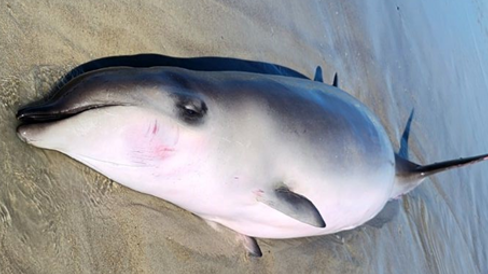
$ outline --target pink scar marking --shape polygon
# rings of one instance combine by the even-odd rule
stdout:
[[[259,196],[257,197],[261,197],[264,193],[264,191],[260,189],[256,189],[258,190],[254,190],[252,191],[254,195]]]
[[[159,129],[158,122],[159,121],[155,120],[152,130],[152,134],[156,134],[157,133]]]
[[[173,147],[169,147],[165,145],[159,144],[154,144],[151,149],[154,156],[160,159],[163,159],[168,157],[172,155],[172,151],[173,153],[176,149]]]
[[[126,133],[126,140],[128,145],[131,149],[131,156],[134,161],[148,164],[155,161],[158,162],[173,156],[178,142],[179,134],[176,135],[176,139],[172,142],[168,142],[168,136],[159,133],[161,127],[159,124],[158,119],[154,119],[149,125],[138,124],[134,127],[129,127]],[[145,134],[142,130],[143,125],[145,129]],[[171,134],[171,132],[166,133]],[[167,132],[160,132],[165,133]]]

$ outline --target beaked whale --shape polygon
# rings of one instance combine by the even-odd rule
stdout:
[[[134,190],[161,198],[192,212],[210,222],[216,222],[237,232],[250,255],[262,256],[255,238],[290,238],[329,234],[354,228],[368,221],[381,211],[387,202],[414,189],[429,175],[451,168],[488,159],[488,155],[484,155],[424,166],[413,163],[395,153],[385,130],[373,113],[363,104],[339,88],[337,78],[329,85],[316,81],[279,76],[245,72],[203,72],[171,67],[135,68],[117,67],[88,72],[67,83],[58,93],[43,104],[20,109],[16,116],[22,123],[16,131],[22,140],[36,147],[60,151],[116,181]]]

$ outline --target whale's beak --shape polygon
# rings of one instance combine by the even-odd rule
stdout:
[[[44,129],[48,126],[53,124],[58,121],[63,120],[89,110],[99,109],[104,107],[117,106],[116,104],[87,104],[83,105],[75,104],[76,105],[66,104],[59,100],[54,102],[48,102],[47,104],[35,106],[30,106],[22,108],[18,111],[16,117],[21,123],[17,128],[17,134],[20,139],[25,142],[30,143],[34,142],[36,140],[36,136]]]
[[[109,70],[97,72],[68,84],[55,95],[42,103],[21,108],[16,116],[20,123],[17,129],[18,136],[22,141],[39,148],[59,151],[87,165],[117,181],[129,181],[137,182],[150,180],[150,176],[164,172],[172,172],[186,162],[186,156],[206,147],[204,136],[180,119],[183,109],[178,107],[175,95],[168,91],[157,71],[145,70],[140,72],[122,68],[113,71]],[[149,177],[141,176],[140,170]],[[132,188],[139,189],[137,184]]]
[[[165,81],[155,72],[149,71],[137,72],[130,68],[119,67],[121,68],[113,68],[103,69],[86,73],[74,79],[68,83],[59,91],[46,101],[39,104],[27,106],[19,110],[17,114],[17,119],[24,123],[31,123],[57,121],[80,113],[88,110],[112,106],[134,106],[148,104],[157,100],[165,100],[160,97],[164,94],[157,87],[162,85]]]
[[[40,103],[35,103],[24,107],[17,111],[16,117],[21,123],[17,130],[18,136],[24,141],[31,144],[36,145],[36,141],[40,141],[41,133],[68,119],[86,112],[103,108],[122,106],[132,106],[143,105],[147,100],[140,95],[147,95],[148,93],[143,94],[139,92],[134,92],[144,79],[134,74],[131,70],[120,68],[116,70],[103,70],[83,75],[66,84],[59,92],[55,94],[49,99]],[[99,124],[104,123],[95,119],[84,123],[81,127],[87,127],[94,123]]]
[[[34,123],[51,122],[61,120],[72,116],[88,110],[111,106],[117,106],[117,104],[105,104],[71,105],[65,105],[59,102],[55,102],[44,105],[26,107],[21,109],[17,112],[16,117],[20,122],[27,124]]]

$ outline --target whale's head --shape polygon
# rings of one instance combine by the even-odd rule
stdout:
[[[180,77],[177,73],[151,69],[112,68],[85,74],[69,83],[50,99],[41,104],[20,109],[17,116],[21,123],[17,130],[18,136],[24,141],[36,147],[59,151],[97,170],[115,180],[125,182],[134,174],[146,174],[153,176],[164,176],[205,160],[205,152],[211,129],[208,124],[210,111],[206,97],[191,87],[191,83]],[[130,172],[143,169],[148,172]],[[134,178],[134,180],[144,180],[144,178]]]

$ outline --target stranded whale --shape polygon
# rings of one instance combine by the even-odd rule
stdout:
[[[117,67],[88,72],[72,80],[44,104],[19,110],[17,117],[22,123],[17,129],[19,137],[26,142],[37,147],[59,151],[87,165],[108,177],[134,190],[159,197],[192,212],[206,220],[224,225],[237,232],[251,255],[260,256],[261,252],[254,238],[289,238],[328,234],[357,227],[374,217],[388,201],[413,189],[428,175],[454,167],[488,159],[486,155],[423,166],[417,165],[395,154],[386,132],[376,117],[360,102],[337,87],[337,78],[332,86],[316,81],[272,75],[244,72],[203,72],[171,67],[137,68]]]

